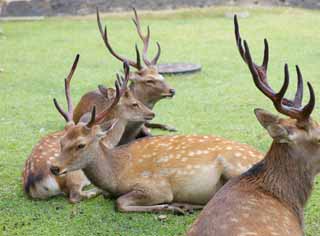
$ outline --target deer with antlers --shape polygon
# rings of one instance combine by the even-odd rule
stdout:
[[[253,62],[247,42],[243,43],[239,33],[239,28],[236,16],[234,17],[235,31],[237,45],[241,56],[248,66],[255,84],[260,91],[271,100],[277,111],[289,118],[281,118],[261,109],[255,109],[255,114],[262,127],[266,129],[273,140],[272,144],[264,159],[240,176],[231,180],[215,195],[202,212],[189,231],[188,235],[217,236],[243,235],[276,236],[304,236],[303,209],[311,193],[315,176],[320,172],[320,126],[310,117],[315,105],[315,97],[313,89],[309,82],[308,86],[310,97],[309,102],[302,107],[303,82],[302,75],[298,66],[296,66],[298,82],[297,91],[294,100],[284,98],[289,84],[289,73],[287,63],[284,69],[285,76],[283,85],[277,94],[267,82],[267,72],[269,53],[268,43],[266,39],[263,65],[259,66]]]
[[[73,116],[73,106],[70,91],[70,83],[79,60],[79,55],[77,55],[70,72],[65,82],[65,90],[68,107],[68,113],[63,110],[54,98],[54,103],[57,109],[67,122],[64,130],[50,134],[40,140],[37,145],[33,148],[32,152],[26,162],[23,174],[23,184],[25,192],[32,198],[37,199],[46,199],[53,196],[64,194],[68,196],[71,203],[76,203],[83,199],[88,199],[97,196],[102,192],[96,188],[87,191],[83,191],[84,187],[91,183],[86,177],[81,170],[69,173],[63,176],[54,176],[50,170],[51,163],[60,154],[60,140],[68,131],[70,127],[74,125]],[[127,87],[129,72],[129,66],[125,65],[125,80],[117,75],[116,87],[114,96],[110,100],[112,101],[109,107],[99,113],[95,119],[96,122],[105,121],[106,115],[111,119],[123,119],[135,121],[143,121],[152,119],[155,114],[151,111],[135,98]],[[111,138],[108,145],[117,145],[119,141]],[[113,109],[112,115],[108,111],[108,109]],[[88,121],[84,118],[80,123]],[[105,122],[106,126],[109,123]],[[124,132],[120,130],[118,132]]]
[[[135,97],[150,109],[152,109],[158,101],[164,98],[173,97],[175,94],[175,90],[167,84],[163,76],[159,74],[156,65],[159,59],[161,51],[160,44],[157,43],[158,50],[155,56],[152,60],[149,60],[147,56],[150,38],[150,28],[148,27],[147,35],[143,35],[140,23],[140,20],[135,9],[134,10],[134,17],[133,21],[136,27],[139,36],[143,43],[143,49],[142,58],[145,66],[142,64],[139,50],[136,44],[136,54],[137,56],[136,61],[125,58],[115,52],[110,43],[106,26],[103,30],[98,10],[97,8],[97,20],[100,33],[106,47],[111,54],[117,59],[122,62],[127,61],[131,67],[135,68],[138,71],[130,73],[130,89]],[[83,115],[89,116],[91,106],[96,105],[98,112],[106,107],[107,107],[110,102],[110,94],[114,93],[113,89],[108,89],[101,85],[99,85],[98,90],[87,92],[81,99],[74,112],[75,123],[79,121]],[[146,122],[129,122],[127,127],[119,144],[125,144],[137,138],[151,135],[148,131],[146,127],[151,128],[159,128],[164,130],[175,131],[175,128],[165,125]]]
[[[168,211],[183,213],[187,210],[199,209],[208,202],[218,189],[229,179],[242,173],[248,169],[262,158],[262,154],[249,146],[215,136],[193,135],[157,136],[139,139],[128,144],[119,146],[109,145],[110,140],[120,140],[129,120],[123,119],[115,121],[108,130],[103,130],[97,121],[94,109],[91,113],[89,123],[72,124],[61,139],[61,153],[53,162],[51,168],[52,173],[57,176],[64,175],[81,169],[94,185],[117,198],[117,209],[122,212],[145,212]],[[108,109],[109,114],[113,114],[113,108]]]

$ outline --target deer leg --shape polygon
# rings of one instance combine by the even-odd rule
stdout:
[[[174,127],[167,125],[156,123],[147,123],[149,122],[145,123],[145,125],[147,128],[158,129],[166,131],[175,132],[177,132],[177,129]]]
[[[185,211],[179,207],[168,204],[160,204],[167,202],[172,201],[172,195],[167,197],[167,200],[163,195],[161,196],[157,196],[151,197],[151,195],[147,195],[146,192],[148,191],[134,190],[122,196],[117,199],[117,207],[120,212],[161,212],[165,211],[166,212],[170,212],[180,214],[185,214]],[[148,193],[150,193],[149,190]]]
[[[103,191],[97,188],[94,188],[86,191],[82,191],[82,186],[78,187],[75,187],[70,191],[69,195],[69,199],[70,203],[78,203],[83,200],[88,199],[90,199],[99,196]]]
[[[193,213],[194,210],[200,210],[204,208],[204,205],[196,205],[184,203],[174,203],[170,205],[173,206],[178,207],[180,208],[186,212],[189,213]]]
[[[87,178],[82,171],[73,171],[75,172],[71,172],[66,175],[66,188],[68,192],[69,196],[69,202],[72,203],[77,203],[81,201],[81,200],[88,199],[95,197],[101,194],[102,190],[95,188],[85,191],[83,191],[83,188],[90,185],[91,184],[89,180]]]
[[[140,138],[152,136],[152,135],[148,129],[149,128],[147,128],[144,126],[143,125],[140,131],[136,137],[136,139],[139,139]]]

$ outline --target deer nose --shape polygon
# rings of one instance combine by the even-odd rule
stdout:
[[[58,176],[60,172],[60,168],[56,166],[51,166],[50,169],[51,173],[56,176]]]
[[[176,92],[175,89],[170,89],[169,91],[172,96],[174,96]]]
[[[151,120],[155,117],[155,113],[151,112],[146,116],[145,117],[146,120]]]

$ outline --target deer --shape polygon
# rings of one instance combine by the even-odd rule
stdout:
[[[156,65],[160,57],[161,51],[160,45],[157,41],[157,48],[158,50],[155,56],[150,60],[147,55],[150,41],[150,29],[148,26],[147,34],[143,35],[140,21],[136,9],[133,9],[134,13],[133,21],[135,25],[138,34],[143,43],[143,48],[142,59],[145,65],[142,63],[140,54],[137,44],[135,47],[137,57],[135,61],[124,57],[115,52],[109,41],[107,26],[103,30],[98,8],[97,11],[97,21],[99,30],[104,43],[107,49],[111,54],[113,56],[121,62],[127,61],[131,67],[138,70],[130,73],[130,89],[134,96],[146,106],[152,110],[156,103],[162,99],[167,98],[171,98],[175,95],[175,91],[165,80],[163,76],[159,73]],[[110,94],[115,93],[102,85],[99,85],[97,90],[91,91],[82,96],[81,100],[76,107],[74,116],[75,122],[79,121],[83,115],[90,116],[90,107],[96,105],[97,111],[100,111],[110,103]],[[119,144],[125,144],[142,137],[151,136],[151,134],[148,130],[148,128],[157,128],[170,131],[176,131],[176,128],[166,125],[147,122],[129,122]]]
[[[80,56],[77,55],[68,76],[65,80],[65,93],[69,111],[65,113],[54,98],[54,104],[67,123],[65,127],[62,131],[58,131],[43,137],[33,149],[32,152],[26,161],[22,180],[25,193],[32,199],[47,199],[51,197],[64,194],[68,197],[70,203],[77,203],[85,199],[89,199],[99,195],[103,192],[96,188],[94,188],[83,192],[83,188],[91,184],[90,182],[81,170],[69,173],[63,176],[54,176],[50,170],[51,163],[60,154],[60,140],[65,134],[70,126],[74,123],[73,118],[73,106],[71,97],[70,84],[74,73],[77,67]],[[110,105],[114,111],[112,115],[108,113],[108,115],[115,119],[120,119],[125,118],[131,120],[148,120],[154,117],[154,113],[146,107],[133,96],[127,87],[129,68],[127,64],[123,64],[126,75],[124,79],[118,75],[115,85],[115,95],[109,99],[113,102]],[[107,110],[104,110],[97,115],[97,120],[104,120],[105,116]],[[111,144],[118,141],[111,141]],[[85,120],[79,122],[86,122]]]
[[[307,83],[310,96],[308,103],[302,107],[303,79],[299,66],[296,66],[297,76],[297,91],[293,101],[284,97],[289,85],[289,73],[288,64],[284,65],[284,81],[280,91],[276,93],[269,84],[267,78],[267,73],[269,53],[268,39],[264,40],[265,47],[263,64],[259,67],[252,59],[248,44],[245,39],[242,43],[236,15],[234,18],[236,41],[240,54],[247,65],[252,76],[255,85],[265,96],[271,100],[277,112],[285,116],[285,119],[262,109],[255,109],[255,114],[262,127],[266,129],[273,141],[264,158],[243,174],[230,180],[210,201],[193,224],[187,235],[192,236],[196,235],[207,236],[253,235],[266,236],[278,235],[285,236],[300,236],[304,235],[303,209],[312,192],[315,177],[320,171],[320,128],[318,123],[312,119],[311,115],[315,105],[315,95],[311,83]]]
[[[158,212],[162,211],[183,214],[202,208],[222,186],[229,179],[242,173],[262,159],[263,155],[258,151],[248,145],[225,139],[221,137],[205,135],[166,135],[141,138],[124,145],[109,145],[110,140],[121,140],[129,121],[125,119],[110,120],[109,114],[104,118],[112,122],[106,129],[95,118],[96,109],[94,105],[90,113],[90,117],[88,122],[73,123],[60,140],[61,151],[59,156],[52,163],[50,169],[55,176],[65,175],[74,171],[82,170],[92,184],[105,192],[105,196],[109,195],[116,198],[117,209],[121,212]],[[114,108],[110,108],[107,112],[112,115]]]

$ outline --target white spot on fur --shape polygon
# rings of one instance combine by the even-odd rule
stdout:
[[[159,163],[168,162],[169,158],[166,156],[160,158],[155,162]]]
[[[237,153],[236,151],[235,156],[238,157],[242,156],[242,153],[238,152]]]
[[[143,173],[142,171],[140,175],[143,177],[150,177],[152,173],[149,171],[143,171]]]
[[[239,222],[239,220],[235,218],[231,218],[230,220],[231,222],[235,222],[235,223]]]
[[[195,153],[191,151],[191,152],[188,153],[189,156],[194,156],[195,154]]]
[[[204,152],[201,150],[197,150],[196,153],[198,155],[200,155]]]

